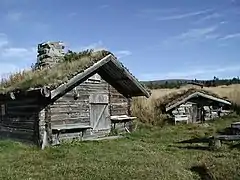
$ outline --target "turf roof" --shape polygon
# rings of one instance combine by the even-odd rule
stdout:
[[[63,60],[51,68],[45,68],[41,70],[28,70],[10,75],[9,79],[2,79],[0,86],[0,93],[6,93],[11,91],[22,90],[27,90],[31,89],[38,88],[45,86],[50,87],[48,88],[53,89],[66,82],[74,76],[82,72],[86,69],[90,67],[95,63],[99,61],[103,58],[112,53],[108,51],[104,50],[94,52],[91,50],[87,50],[79,53],[70,51],[66,53]]]
[[[219,98],[229,101],[225,98],[221,97],[218,95],[209,91],[201,89],[191,88],[191,89],[180,91],[176,93],[172,93],[166,96],[164,100],[164,104],[167,106],[170,106],[186,98],[190,95],[196,92],[198,92],[208,95],[218,98]]]

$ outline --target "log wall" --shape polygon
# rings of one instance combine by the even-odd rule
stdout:
[[[89,79],[73,89],[60,98],[51,105],[50,104],[51,118],[51,127],[54,127],[56,125],[72,124],[76,124],[85,126],[86,125],[90,126],[90,106],[89,99],[91,94],[103,94],[108,95],[109,99],[109,111],[110,115],[125,115],[130,113],[130,101],[105,81],[101,79],[95,80],[97,79]],[[71,139],[77,137],[79,137],[79,133],[73,133],[69,134],[64,134],[60,135],[60,139]],[[106,135],[107,131],[101,132],[99,131],[97,135]],[[86,137],[89,137],[91,133],[89,129],[86,134]],[[74,94],[79,96],[78,98],[74,98]],[[55,135],[53,135],[52,137],[54,142]]]
[[[51,105],[51,124],[52,126],[56,125],[69,124],[79,123],[83,125],[90,125],[90,107],[89,100],[90,94],[96,93],[99,94],[108,94],[108,87],[106,83],[99,82],[101,83],[84,82],[73,90],[67,93],[56,101]],[[74,97],[74,93],[78,93],[79,97],[75,99]]]
[[[89,79],[61,97],[56,101],[52,103],[47,99],[43,98],[37,90],[27,94],[19,95],[15,98],[5,98],[0,97],[0,137],[16,139],[33,143],[38,145],[42,145],[43,141],[44,132],[47,132],[48,142],[51,143],[55,140],[51,130],[55,125],[72,124],[90,125],[90,107],[89,98],[91,94],[104,94],[109,96],[109,111],[110,115],[130,115],[130,103],[129,99],[120,94],[117,90],[103,80],[101,79]],[[69,138],[79,137],[79,133],[62,135]],[[99,132],[105,134],[106,136],[106,132]]]
[[[23,141],[30,142],[36,144],[40,143],[39,142],[39,129],[38,125],[39,116],[39,112],[42,107],[42,103],[41,105],[42,100],[40,99],[38,94],[31,94],[33,95],[23,96],[18,97],[15,99],[7,99],[0,101],[0,109],[1,107],[0,116],[0,137],[5,138],[17,139]]]
[[[130,113],[130,103],[129,99],[125,97],[121,94],[115,89],[111,86],[109,87],[110,95],[110,105],[111,103],[110,109],[111,115],[129,115]]]

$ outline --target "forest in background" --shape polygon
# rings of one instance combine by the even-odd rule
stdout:
[[[214,87],[224,85],[228,85],[226,86],[233,84],[240,84],[240,80],[238,75],[238,77],[234,77],[231,79],[219,79],[218,77],[214,76],[215,77],[211,80],[201,80],[193,79],[195,80],[179,79],[159,80],[151,81],[142,81],[142,83],[146,85],[148,88],[152,89],[173,88],[180,88],[180,87],[189,83],[197,83],[202,85],[205,87]]]

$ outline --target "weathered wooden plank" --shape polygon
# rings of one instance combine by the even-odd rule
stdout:
[[[53,126],[55,125],[68,124],[82,123],[84,125],[89,125],[90,123],[90,118],[88,117],[81,117],[79,118],[74,118],[60,119],[52,121],[51,120],[51,125]]]
[[[229,141],[240,140],[240,135],[218,135],[213,138],[220,140]]]
[[[57,99],[59,100],[53,103],[56,104],[63,104],[64,105],[69,104],[73,104],[88,103],[89,102],[89,98],[85,100],[77,99],[79,100],[72,100],[61,98],[63,99]]]
[[[128,114],[127,111],[128,113],[127,109],[112,109],[112,113],[115,113],[116,116],[116,113],[121,113],[118,115],[123,114]]]
[[[91,126],[89,125],[83,125],[80,123],[76,123],[72,124],[68,124],[56,125],[52,126],[52,130],[55,130],[55,132],[58,131],[63,131],[61,132],[65,133],[64,131],[66,130],[67,132],[66,133],[72,130],[75,131],[80,132],[82,130],[91,129]]]
[[[81,118],[88,117],[90,116],[89,112],[85,113],[76,113],[62,114],[55,114],[51,116],[51,121],[53,121],[61,119],[76,118]]]
[[[128,112],[120,111],[113,111],[112,110],[111,115],[115,116],[113,115],[126,115],[127,113]]]
[[[25,137],[25,136],[29,137],[31,136],[32,138],[34,134],[34,130],[29,129],[17,128],[13,128],[2,126],[0,130],[0,133],[4,135],[4,133],[9,134],[18,134],[21,139]]]
[[[103,89],[107,90],[109,88],[105,87],[107,86],[107,83],[103,82],[97,83],[98,84],[90,82],[89,82],[85,82],[76,87],[78,91],[79,90],[80,90],[84,89],[82,90],[88,89],[92,89],[90,88],[95,89]]]
[[[7,101],[7,105],[10,106],[20,106],[26,104],[30,104],[34,105],[35,104],[39,104],[39,99],[35,98],[27,98],[25,99],[20,99]]]
[[[41,106],[37,104],[29,104],[15,105],[9,105],[8,103],[7,108],[9,110],[16,109],[20,110],[21,108],[21,110],[24,109],[28,109],[35,110],[40,109]]]
[[[3,127],[15,128],[18,129],[18,128],[27,129],[34,130],[35,126],[35,123],[33,122],[15,122],[17,121],[13,122],[3,121],[1,125]]]
[[[82,100],[83,101],[88,99],[89,97],[89,95],[85,94],[87,95],[84,95],[79,92],[79,96],[77,100],[74,100],[74,95],[75,94],[71,93],[66,94],[60,98],[58,99],[60,100],[64,100],[62,99],[72,101],[77,101]]]
[[[63,101],[61,102],[56,102],[55,104],[51,105],[51,107],[52,109],[57,108],[69,108],[73,107],[74,108],[81,108],[85,109],[89,108],[90,104],[88,101],[84,102],[76,102],[72,103],[67,101]]]
[[[111,98],[111,103],[127,103],[127,99],[115,98]]]
[[[89,112],[89,108],[83,108],[79,107],[79,111],[77,108],[52,108],[51,111],[52,109],[52,114],[62,114],[69,113],[67,114],[74,113],[82,113]]]
[[[29,142],[33,142],[36,138],[34,135],[34,134],[27,133],[19,131],[20,132],[14,131],[15,132],[5,131],[0,131],[0,137],[3,138],[18,139]]]
[[[19,116],[20,117],[24,117],[37,116],[38,112],[36,111],[37,112],[32,112],[28,110],[24,111],[19,111],[21,110],[17,111],[19,110],[7,110],[8,117],[11,117],[9,118]]]
[[[70,107],[75,108],[89,108],[89,103],[87,102],[80,102],[76,103],[75,101],[75,103],[71,103],[67,101],[64,102],[66,103],[56,103],[52,105],[51,106],[52,109],[57,108],[72,108]]]
[[[124,103],[126,102],[122,103],[111,103],[111,105],[114,109],[115,106],[116,108],[119,107],[126,108],[128,105],[128,103]]]
[[[101,94],[95,93],[97,94],[91,94],[89,98],[89,102],[92,103],[105,103],[106,104],[107,103],[108,105],[109,101],[108,94]]]
[[[15,121],[20,122],[35,122],[33,121],[37,120],[37,116],[32,116],[28,117],[22,116],[23,117],[19,116],[15,116],[7,115],[9,116],[4,116],[2,119],[3,123],[5,121],[10,121],[11,122]]]

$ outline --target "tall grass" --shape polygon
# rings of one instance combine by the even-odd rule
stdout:
[[[150,99],[142,98],[135,98],[133,101],[131,108],[133,115],[138,117],[140,121],[147,124],[156,125],[162,126],[168,118],[168,117],[164,112],[162,108],[163,102],[161,99],[155,98],[148,98]]]
[[[164,124],[168,117],[166,114],[164,114],[163,108],[165,99],[172,95],[171,94],[175,93],[179,93],[187,90],[189,88],[185,87],[183,87],[179,89],[158,89],[152,90],[152,94],[150,98],[135,98],[132,105],[132,111],[133,115],[137,116],[141,122],[150,124],[155,125],[160,125]],[[240,85],[229,85],[231,86],[226,86],[212,87],[210,88],[204,87],[204,90],[214,93],[221,97],[224,97],[230,100],[233,104],[233,108],[236,112],[240,114]]]

